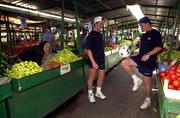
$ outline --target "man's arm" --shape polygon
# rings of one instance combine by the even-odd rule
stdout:
[[[154,49],[143,56],[141,60],[143,61],[147,61],[151,55],[157,54],[157,53],[161,51],[162,47],[155,47]]]
[[[87,53],[90,60],[94,69],[98,69],[99,68],[97,64],[94,59],[92,52],[90,49],[87,49]]]
[[[150,56],[156,54],[161,51],[162,47],[156,47],[151,51],[146,54]]]

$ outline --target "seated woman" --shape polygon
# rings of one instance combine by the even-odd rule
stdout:
[[[21,61],[31,61],[36,62],[40,67],[43,63],[43,62],[48,56],[51,52],[51,46],[50,42],[46,41],[41,41],[43,42],[39,43],[39,45],[36,45],[21,52],[18,56]]]

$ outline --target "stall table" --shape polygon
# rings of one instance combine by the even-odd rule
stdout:
[[[41,118],[45,116],[59,106],[65,102],[84,88],[85,86],[84,73],[85,75],[84,68],[84,59],[80,60],[72,63],[71,64],[60,67],[55,68],[50,70],[35,74],[31,76],[26,77],[19,79],[13,79],[12,82],[12,98],[8,99],[8,104],[9,108],[10,118]]]
[[[0,86],[0,118],[8,118],[8,114],[7,109],[8,109],[6,103],[7,103],[7,99],[11,96],[11,86],[8,82],[7,84],[1,85]]]
[[[180,102],[179,100],[175,100],[166,98],[164,94],[162,85],[160,81],[158,79],[158,90],[159,88],[158,96],[159,104],[160,114],[160,118],[165,118],[163,117],[168,118],[175,118],[174,114],[175,115],[176,115],[180,114]]]

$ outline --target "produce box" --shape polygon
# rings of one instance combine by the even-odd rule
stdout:
[[[7,106],[6,105],[7,100],[11,95],[11,87],[9,83],[5,83],[7,84],[0,85],[0,118],[8,118]]]
[[[172,99],[180,101],[180,91],[178,90],[168,89],[168,80],[164,80],[163,90],[166,98]]]
[[[6,84],[4,85],[0,85],[0,102],[5,99],[9,97],[10,95],[11,97],[11,88],[10,84]]]
[[[25,90],[18,92],[20,91],[17,92],[13,90],[12,95],[12,96],[8,101],[9,113],[11,117],[12,118],[42,118],[52,111],[65,102],[84,88],[86,84],[85,77],[84,67],[85,63],[84,59],[81,59],[81,60],[65,65],[61,67],[56,68],[50,72],[57,71],[58,71],[58,77],[54,78],[49,78],[49,80],[45,77],[41,78],[30,78],[33,79],[34,84]],[[36,79],[40,79],[42,80],[43,78],[48,80],[43,81],[39,84],[35,82]],[[25,84],[26,80],[24,80],[21,84]],[[50,77],[49,75],[46,76]]]
[[[166,98],[178,100],[180,101],[180,67],[178,64],[177,66],[175,65],[169,66],[168,68],[164,65],[162,66],[161,66],[159,75],[161,78],[161,82],[165,96]]]
[[[12,85],[13,91],[19,92],[32,87],[42,83],[53,79],[58,77],[59,76],[67,73],[77,68],[81,67],[84,63],[84,59],[82,59],[75,62],[70,63],[72,64],[68,64],[61,67],[58,67],[45,71],[29,76],[24,77],[20,79],[12,79]]]
[[[162,63],[160,63],[159,65],[159,69],[160,73],[161,71],[170,69],[170,66],[165,65]]]
[[[112,50],[112,54],[118,52],[119,50],[119,48],[116,48]]]

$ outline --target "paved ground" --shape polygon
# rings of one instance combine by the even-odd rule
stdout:
[[[132,85],[132,80],[122,68],[118,66],[119,67],[115,67],[112,71],[107,74],[105,79],[103,91],[107,98],[106,100],[102,100],[96,99],[96,103],[94,104],[89,103],[87,98],[87,94],[86,90],[84,90],[76,95],[64,104],[48,115],[47,114],[46,118],[159,118],[159,113],[154,109],[157,105],[157,96],[155,92],[153,95],[153,105],[147,109],[143,110],[139,109],[139,107],[144,100],[145,96],[144,93],[144,89],[143,84],[136,93],[131,91]]]

